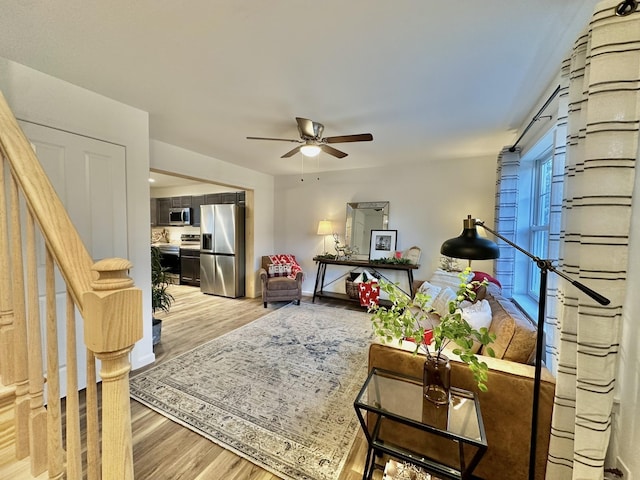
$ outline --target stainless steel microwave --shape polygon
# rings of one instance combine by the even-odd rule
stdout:
[[[184,207],[182,208],[171,208],[169,211],[169,224],[173,226],[190,225],[192,224],[192,209],[188,207]]]

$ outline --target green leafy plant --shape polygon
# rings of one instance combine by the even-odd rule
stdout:
[[[380,279],[380,289],[388,294],[391,306],[372,305],[369,310],[375,333],[383,342],[410,340],[416,343],[415,354],[422,350],[426,355],[440,357],[447,346],[453,342],[451,351],[469,366],[480,391],[487,391],[488,365],[477,357],[473,352],[474,341],[481,343],[489,356],[495,356],[493,349],[487,346],[495,340],[495,334],[490,333],[485,326],[477,330],[471,327],[462,316],[460,303],[465,300],[474,301],[476,297],[476,289],[487,282],[466,282],[471,269],[467,269],[459,274],[461,280],[455,301],[449,302],[447,314],[441,317],[439,324],[433,325],[430,316],[434,311],[430,304],[431,297],[418,291],[413,299],[400,290],[396,284]]]
[[[154,313],[158,310],[168,312],[175,298],[167,291],[169,285],[168,276],[165,268],[162,267],[161,262],[161,253],[157,247],[151,247],[151,272],[152,276],[151,280],[152,292],[152,309]]]
[[[383,258],[370,260],[370,263],[375,264],[398,264],[396,265],[410,264],[411,260],[407,258],[401,258],[391,257],[389,258]]]

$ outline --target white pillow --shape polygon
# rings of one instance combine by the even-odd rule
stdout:
[[[421,284],[416,293],[421,293],[426,295],[430,297],[430,299],[425,305],[425,309],[431,308],[435,299],[442,289],[440,287],[433,285],[426,281]]]
[[[477,302],[469,305],[462,308],[462,317],[473,329],[478,330],[483,327],[489,328],[492,320],[492,313],[490,305],[488,301],[483,299],[483,300]]]
[[[441,317],[447,315],[449,312],[449,303],[455,301],[457,297],[456,293],[449,287],[444,287],[446,288],[442,288],[433,301],[432,306],[436,313],[438,313]]]
[[[372,273],[366,270],[363,270],[353,281],[354,284],[361,283],[365,282],[364,281],[364,274],[366,274],[367,280],[365,281],[369,282],[373,281],[377,281],[377,280]]]
[[[437,269],[433,274],[429,282],[434,285],[439,286],[443,288],[448,287],[457,292],[459,287],[462,282],[459,276],[460,272],[448,272],[441,269]],[[473,273],[470,273],[467,278],[466,282],[468,283],[473,277]]]

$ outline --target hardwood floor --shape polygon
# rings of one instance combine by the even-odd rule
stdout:
[[[134,467],[136,480],[189,480],[193,479],[210,480],[275,480],[279,478],[203,437],[157,413],[132,399],[132,422]],[[230,299],[202,294],[198,288],[173,285],[169,288],[176,300],[168,313],[157,314],[163,321],[161,341],[155,348],[156,365],[254,320],[283,306],[286,302],[270,304],[264,309],[261,299]],[[361,480],[366,454],[366,439],[359,431],[339,480]],[[344,308],[360,308],[341,303],[331,304]],[[311,298],[303,298],[302,302],[310,302]]]

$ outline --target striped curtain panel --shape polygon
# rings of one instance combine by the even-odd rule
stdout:
[[[610,306],[602,307],[562,279],[557,282],[557,301],[553,308],[557,327],[557,380],[551,439],[546,476],[547,480],[580,479],[601,479],[611,431],[611,418],[621,317],[626,285],[629,236],[640,120],[640,11],[625,17],[616,17],[614,8],[620,1],[605,0],[596,6],[588,31],[576,41],[569,68],[567,147],[564,172],[564,198],[561,217],[562,227],[560,238],[560,270],[612,300]]]

